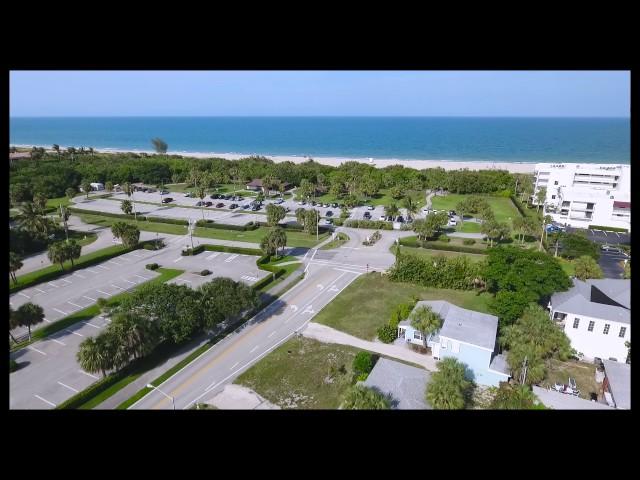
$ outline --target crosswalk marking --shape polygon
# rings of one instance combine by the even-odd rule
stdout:
[[[232,255],[226,259],[225,260],[226,263],[228,263],[232,261],[239,256],[238,254],[234,254]]]

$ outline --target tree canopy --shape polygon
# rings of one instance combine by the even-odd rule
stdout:
[[[466,376],[466,365],[452,357],[447,357],[437,363],[438,370],[431,375],[431,379],[427,385],[425,395],[427,402],[435,409],[463,409],[469,404],[473,388],[473,382],[469,381]]]

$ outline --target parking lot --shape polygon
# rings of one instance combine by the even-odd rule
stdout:
[[[45,317],[45,322],[37,327],[41,327],[95,304],[98,297],[107,298],[128,290],[159,275],[158,273],[145,269],[145,260],[158,252],[139,249],[117,257],[97,265],[79,270],[49,282],[44,282],[33,287],[27,288],[10,296],[10,305],[15,309],[27,302],[35,303],[43,308]],[[13,330],[14,336],[19,337],[24,336],[27,332],[26,327],[20,327]]]
[[[620,263],[629,258],[624,252],[609,252],[601,250],[599,260],[598,262],[603,272],[605,278],[621,279],[625,268]]]
[[[614,232],[608,232],[600,230],[586,229],[580,229],[569,227],[565,230],[570,233],[575,232],[585,232],[587,236],[591,241],[603,244],[630,244],[630,233]]]

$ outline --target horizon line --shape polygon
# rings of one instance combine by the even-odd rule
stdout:
[[[356,114],[352,115],[272,115],[267,115],[14,115],[10,115],[9,119],[14,118],[569,118],[573,119],[580,118],[625,119],[630,119],[630,116],[612,116],[590,115],[579,116],[571,115],[360,115]]]

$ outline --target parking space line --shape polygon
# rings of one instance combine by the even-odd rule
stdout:
[[[85,308],[86,307],[81,306],[70,301],[68,301],[66,302],[72,305],[81,309]]]
[[[620,238],[620,234],[616,232],[614,232],[618,237],[619,238]]]
[[[112,296],[112,294],[107,292],[105,292],[101,290],[96,290],[96,291],[108,296]]]
[[[104,266],[98,265],[97,264],[96,268],[100,268],[106,270],[110,270],[110,268]]]
[[[57,383],[62,386],[76,393],[80,392],[78,390],[63,383],[59,381]]]
[[[271,332],[267,337],[268,338],[270,338],[277,332],[275,331]]]
[[[94,302],[98,301],[97,300],[91,297],[85,296],[82,297],[90,300]]]
[[[240,362],[236,362],[230,369],[231,370],[233,370],[239,363]]]
[[[133,252],[131,252],[131,255],[136,257],[138,258],[142,258],[145,256],[143,255],[139,255]]]
[[[29,348],[31,350],[35,351],[40,354],[45,356],[48,355],[44,352],[30,345],[30,346],[26,347]]]
[[[36,287],[33,288],[43,294],[47,293],[47,292]]]
[[[48,404],[51,406],[56,407],[57,405],[47,400],[36,394],[34,394],[35,397]]]
[[[253,353],[258,347],[259,349],[259,345],[257,345],[252,349],[251,349],[249,353]]]
[[[44,317],[43,316],[43,321],[48,322],[46,323],[51,323],[51,321]]]
[[[48,286],[49,285],[55,288],[59,288],[60,287],[56,285],[51,282],[48,282]]]
[[[134,284],[135,286],[136,282],[133,282],[125,279],[122,279],[122,281],[132,284]]]
[[[124,291],[125,289],[121,287],[114,284],[109,285],[115,288],[119,288],[117,289]]]
[[[82,337],[84,337],[84,335],[78,333],[70,330],[68,329],[66,329],[66,331],[75,335]]]
[[[239,256],[238,254],[234,254],[232,255],[226,259],[225,260],[226,263],[228,263],[232,261]]]
[[[93,273],[98,274],[101,272],[88,268],[86,270]]]
[[[82,373],[94,379],[98,379],[100,378],[94,375],[84,371],[85,370],[78,370],[79,373]]]
[[[148,278],[140,275],[134,274],[134,276],[142,279],[146,281],[147,279],[148,281]]]
[[[91,326],[97,329],[99,329],[102,327],[93,324],[89,322],[80,322],[83,323],[87,325]]]
[[[61,313],[66,316],[70,314],[68,313],[63,311],[56,308],[54,308],[52,309],[60,313]]]
[[[106,263],[112,263],[118,266],[121,266],[124,265],[117,262],[113,261],[115,260],[110,260]]]
[[[173,261],[173,263],[176,263],[182,260],[183,258],[182,256]]]
[[[86,277],[82,275],[77,272],[72,273],[74,274],[72,275],[77,276],[80,278],[85,279]]]
[[[63,346],[66,346],[66,344],[56,339],[52,338],[50,338],[50,340]]]
[[[68,283],[69,284],[73,283],[67,279],[60,279],[60,281],[63,281]]]
[[[21,292],[17,292],[19,293],[17,294],[27,298],[28,299],[32,298],[31,297]]]

